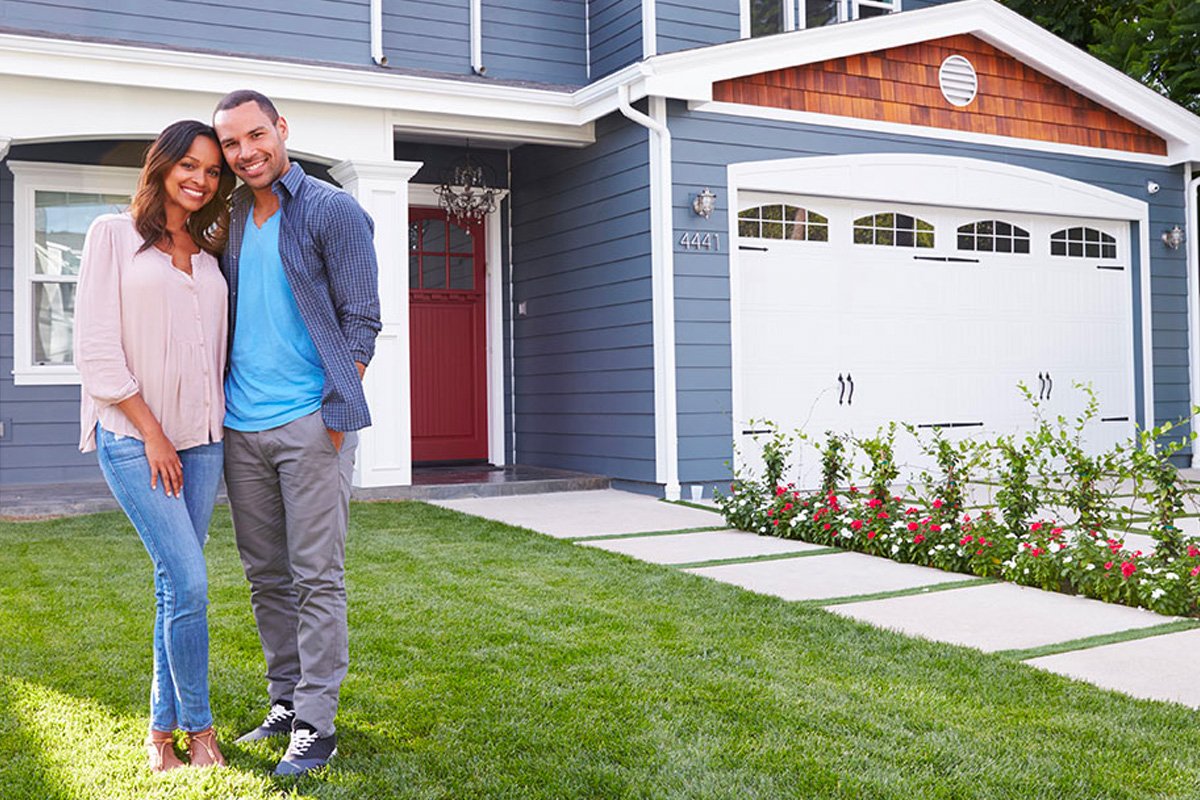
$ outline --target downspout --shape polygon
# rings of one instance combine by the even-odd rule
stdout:
[[[1187,193],[1185,200],[1187,259],[1189,306],[1189,332],[1188,352],[1190,365],[1190,398],[1192,407],[1200,405],[1200,223],[1198,217],[1197,193],[1200,189],[1200,176],[1195,175],[1192,163],[1188,162],[1185,173]],[[1200,447],[1193,441],[1192,450],[1192,468],[1200,468]],[[1192,415],[1192,430],[1195,430],[1200,417]]]
[[[656,435],[656,481],[664,483],[666,500],[679,500],[681,495],[678,473],[678,450],[675,339],[675,318],[672,219],[672,165],[670,132],[664,123],[633,108],[630,103],[629,85],[623,84],[618,87],[619,109],[624,116],[650,132],[651,243]],[[660,98],[650,98],[651,110],[656,116],[665,116],[665,105],[655,109],[655,101],[664,102]]]
[[[474,73],[481,76],[485,74],[486,68],[483,63],[482,44],[482,0],[470,0],[470,11],[471,65]]]
[[[642,14],[642,30],[643,58],[647,59],[657,54],[657,30],[656,5],[655,0],[642,0],[641,6]]]
[[[387,66],[387,58],[384,54],[383,45],[382,0],[371,0],[370,7],[370,32],[372,61],[379,66]]]

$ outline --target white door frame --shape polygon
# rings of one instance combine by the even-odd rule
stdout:
[[[486,263],[485,307],[486,319],[486,361],[488,412],[488,460],[492,465],[501,466],[506,464],[504,440],[505,425],[503,311],[501,207],[499,203],[484,219]],[[439,208],[439,199],[434,185],[413,183],[409,189],[409,207]],[[508,190],[499,192],[500,201],[508,197]]]
[[[740,264],[738,232],[739,191],[756,191],[991,210],[1055,216],[1071,216],[1139,222],[1139,241],[1129,244],[1140,253],[1143,424],[1154,425],[1154,403],[1149,230],[1149,203],[1069,178],[994,161],[953,156],[903,153],[879,153],[780,159],[730,164],[727,168],[729,259],[732,411],[731,432],[734,441],[738,441],[737,421],[743,418],[744,401],[737,377],[741,359]],[[1132,408],[1137,409],[1135,389],[1130,387]],[[735,466],[742,467],[735,452]],[[1134,344],[1130,341],[1131,364]]]

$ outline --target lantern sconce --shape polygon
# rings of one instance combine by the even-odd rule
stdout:
[[[1185,236],[1183,231],[1178,224],[1171,229],[1166,231],[1162,235],[1162,240],[1167,247],[1173,250],[1178,250],[1185,241]]]
[[[715,208],[715,202],[717,195],[712,192],[707,186],[705,189],[696,195],[693,201],[692,208],[697,215],[709,220]]]

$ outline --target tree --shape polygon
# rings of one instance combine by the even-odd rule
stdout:
[[[1003,0],[1008,6],[1058,35],[1160,92],[1191,111],[1200,114],[1200,5],[1197,0]]]

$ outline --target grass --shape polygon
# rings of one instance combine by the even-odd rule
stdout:
[[[0,790],[4,800],[143,800],[153,798],[855,798],[1129,799],[1200,797],[1200,731],[1194,710],[1118,695],[972,650],[904,638],[806,606],[753,594],[681,572],[416,503],[355,505],[348,548],[352,667],[343,689],[338,759],[321,774],[296,781],[269,777],[281,743],[234,746],[230,741],[264,713],[263,666],[226,512],[219,509],[210,546],[213,703],[231,769],[148,775],[139,743],[146,723],[152,599],[149,562],[125,520],[116,514],[0,526]]]

